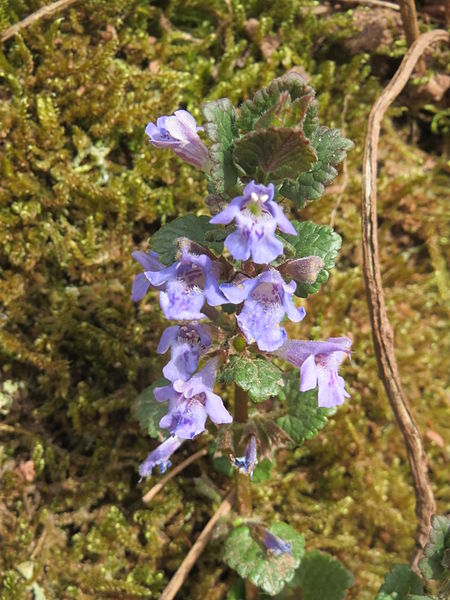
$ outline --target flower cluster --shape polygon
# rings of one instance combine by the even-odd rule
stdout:
[[[333,338],[319,342],[290,340],[282,321],[286,318],[293,322],[300,322],[306,315],[305,308],[296,306],[294,297],[298,284],[312,284],[323,267],[323,258],[314,255],[291,259],[284,258],[285,244],[277,230],[289,236],[298,236],[297,231],[276,199],[275,184],[264,185],[253,180],[246,184],[241,195],[232,198],[228,205],[210,219],[211,225],[235,225],[234,230],[225,237],[224,245],[230,256],[217,257],[200,244],[182,243],[179,247],[175,262],[167,266],[161,263],[156,252],[134,252],[133,256],[145,270],[133,280],[132,300],[141,300],[150,286],[159,291],[159,302],[165,318],[179,323],[167,328],[162,335],[157,351],[162,354],[170,350],[170,359],[162,371],[169,384],[154,389],[156,401],[169,403],[167,413],[160,421],[160,427],[171,434],[140,466],[140,476],[149,476],[156,465],[162,472],[170,466],[170,456],[186,440],[192,439],[203,432],[208,416],[214,424],[229,424],[233,419],[220,398],[213,390],[220,359],[215,350],[211,327],[202,322],[217,311],[210,308],[226,304],[235,305],[235,321],[248,344],[256,344],[257,351],[271,354],[284,359],[300,369],[300,392],[318,388],[318,403],[321,408],[342,405],[346,396],[344,381],[338,374],[339,365],[348,354],[352,342],[347,338]],[[158,117],[156,124],[149,123],[145,131],[156,148],[169,148],[186,161],[200,169],[209,169],[208,150],[197,133],[201,129],[187,111],[179,110],[172,116]],[[257,440],[252,434],[243,457],[232,458],[233,466],[252,477],[257,460]],[[291,551],[269,533],[264,543],[274,554]],[[201,356],[210,355],[208,362],[197,372]]]

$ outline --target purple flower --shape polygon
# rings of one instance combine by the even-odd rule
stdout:
[[[170,433],[184,439],[191,439],[205,430],[205,425],[208,415],[215,424],[232,422],[232,417],[224,406],[221,398],[212,391],[216,375],[218,360],[212,359],[197,373],[188,381],[177,380],[168,386],[155,388],[154,395],[158,402],[169,400],[168,413],[161,420],[159,424],[162,428],[168,429]]]
[[[244,195],[235,197],[225,209],[213,217],[210,222],[214,224],[228,224],[234,219],[236,223],[236,230],[225,239],[225,245],[235,260],[247,260],[251,255],[253,262],[259,264],[268,264],[283,253],[283,243],[275,237],[275,231],[277,227],[286,234],[297,235],[296,231],[284,214],[280,206],[273,200],[274,192],[274,186],[271,182],[267,187],[252,181],[244,187]]]
[[[206,255],[197,255],[190,253],[183,246],[179,260],[168,267],[151,268],[145,271],[144,275],[152,285],[160,290],[160,304],[166,318],[176,320],[198,320],[207,317],[201,311],[205,300],[209,305],[216,306],[228,302],[219,289],[217,280],[221,271],[220,261],[213,261]]]
[[[245,456],[232,458],[232,462],[234,467],[235,467],[242,473],[249,475],[250,479],[252,479],[254,469],[258,461],[257,456],[256,437],[252,435],[243,455]]]
[[[167,365],[163,368],[163,374],[165,378],[172,382],[178,379],[186,381],[190,378],[197,368],[200,355],[205,353],[208,348],[211,344],[211,337],[209,328],[201,324],[188,324],[180,326],[171,326],[165,329],[163,333],[157,349],[158,353],[163,354],[171,347],[171,359]]]
[[[285,553],[292,554],[292,544],[278,537],[266,530],[264,537],[264,544],[267,550],[275,556]]]
[[[171,465],[169,458],[180,446],[184,441],[176,436],[172,436],[168,438],[154,450],[149,455],[143,463],[139,467],[139,473],[141,477],[146,477],[150,476],[154,467],[159,467],[160,474],[163,474]]]
[[[149,137],[149,141],[157,148],[169,148],[188,163],[200,169],[206,168],[208,164],[208,150],[198,135],[197,131],[203,130],[203,127],[197,127],[195,119],[188,111],[182,110],[178,110],[171,116],[163,116],[158,118],[156,125],[152,123],[148,123],[145,132]]]
[[[141,266],[144,267],[145,271],[162,271],[165,267],[159,261],[157,253],[151,250],[148,254],[142,251],[134,251],[132,254],[133,258],[138,261]],[[131,299],[136,302],[142,299],[150,286],[150,282],[145,273],[139,273],[135,278],[133,283]]]
[[[244,301],[244,305],[240,314],[236,317],[241,330],[249,343],[256,342],[260,350],[271,352],[281,347],[287,338],[286,330],[279,325],[286,314],[293,322],[298,322],[303,319],[306,313],[304,308],[297,309],[293,302],[293,294],[297,285],[295,281],[286,284],[277,270],[270,268],[253,279],[244,277],[231,283],[221,285],[220,289],[231,303],[238,304]]]
[[[338,373],[338,368],[347,355],[350,355],[351,339],[344,337],[339,338],[330,338],[325,341],[302,341],[296,340],[288,341],[274,353],[300,368],[300,391],[304,392],[313,389],[318,385],[318,406],[330,408],[344,404],[345,397],[351,397],[345,390],[345,381]]]

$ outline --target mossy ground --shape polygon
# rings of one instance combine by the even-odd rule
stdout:
[[[140,431],[129,410],[136,395],[159,376],[161,361],[153,350],[164,325],[153,295],[136,308],[129,299],[132,277],[139,269],[130,256],[163,221],[188,211],[204,211],[205,184],[200,174],[166,151],[155,151],[145,140],[144,125],[184,105],[199,118],[201,101],[228,96],[236,103],[290,68],[301,67],[310,77],[319,97],[322,123],[341,128],[357,144],[347,163],[347,184],[341,175],[330,195],[301,211],[301,217],[334,226],[344,239],[340,261],[322,292],[308,300],[308,319],[301,324],[301,337],[353,336],[354,356],[344,369],[352,397],[319,436],[292,454],[281,452],[270,480],[254,486],[257,512],[270,520],[274,511],[305,535],[308,547],[326,550],[338,557],[356,577],[349,599],[370,600],[392,562],[406,562],[413,547],[414,499],[404,447],[377,373],[362,279],[359,205],[363,136],[370,106],[405,51],[400,29],[391,32],[397,43],[368,54],[354,54],[346,43],[359,32],[353,12],[314,13],[312,2],[291,0],[211,1],[88,0],[26,30],[4,44],[0,56],[0,341],[1,373],[0,518],[2,598],[157,598],[229,483],[203,458],[176,479],[146,508],[139,498],[154,481],[138,485],[137,466],[155,444]],[[403,96],[386,120],[380,148],[379,233],[383,277],[403,385],[424,435],[437,502],[441,512],[450,500],[444,439],[448,409],[444,392],[447,371],[445,340],[447,291],[445,201],[446,182],[441,137],[421,122],[421,135],[411,134],[417,121],[408,113],[397,119]],[[181,591],[179,599],[224,598],[233,576],[220,561],[220,529]],[[47,3],[43,0],[8,0],[0,5],[0,30]],[[179,460],[205,441],[200,440],[180,453]],[[444,60],[437,51],[435,66]]]

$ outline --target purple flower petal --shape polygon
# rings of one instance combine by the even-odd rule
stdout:
[[[313,355],[311,354],[302,364],[300,368],[300,379],[301,377],[300,391],[304,392],[313,389],[317,386],[318,375],[318,371],[316,363]]]
[[[273,199],[275,186],[271,183],[267,186],[252,181],[244,187],[244,196],[235,197],[228,207],[213,217],[210,222],[214,224],[228,224],[234,219],[236,223],[236,230],[225,238],[225,246],[230,252],[235,260],[246,260],[250,258],[257,264],[268,264],[277,258],[283,251],[283,244],[275,235],[275,231],[278,226],[284,232],[296,235],[297,233],[284,214],[280,206]]]
[[[292,544],[278,537],[266,530],[264,538],[264,543],[268,551],[277,556],[284,553],[292,554]]]
[[[181,445],[183,441],[175,435],[168,438],[154,450],[149,455],[139,468],[139,473],[141,477],[147,477],[151,475],[154,467],[159,467],[160,473],[164,473],[171,465],[169,458]]]
[[[248,444],[242,457],[236,457],[232,460],[233,466],[237,468],[241,472],[245,474],[249,475],[250,479],[254,478],[253,477],[253,472],[255,467],[258,462],[257,455],[256,437],[252,435]]]
[[[330,338],[326,341],[317,341],[319,342],[294,340],[288,341],[274,353],[290,362],[301,369],[301,380],[300,391],[308,391],[318,385],[318,407],[335,407],[343,404],[345,398],[350,396],[345,390],[345,383],[343,378],[338,375],[338,369],[341,363],[349,353],[352,341],[344,336],[340,338]]]
[[[216,424],[231,423],[233,419],[230,413],[226,409],[220,396],[212,392],[208,391],[205,392],[206,396],[206,410],[211,420]]]

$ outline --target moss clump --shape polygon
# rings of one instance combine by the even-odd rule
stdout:
[[[211,469],[205,458],[174,481],[145,509],[140,501],[137,466],[149,450],[149,441],[130,418],[130,405],[140,391],[159,376],[161,363],[153,351],[163,326],[153,295],[137,309],[128,299],[135,268],[130,253],[166,220],[187,211],[202,210],[205,187],[200,175],[166,151],[153,151],[143,134],[145,123],[184,105],[198,118],[201,101],[227,96],[236,103],[290,68],[300,67],[310,75],[319,97],[322,122],[342,129],[358,144],[347,165],[348,184],[300,214],[327,225],[335,208],[335,227],[344,237],[344,254],[325,291],[307,301],[314,320],[302,323],[301,336],[326,337],[340,332],[355,337],[354,360],[346,367],[353,398],[317,439],[289,458],[280,456],[280,471],[272,470],[272,479],[254,486],[261,513],[276,505],[282,516],[305,534],[309,546],[334,552],[357,577],[348,598],[372,599],[390,562],[408,559],[415,524],[413,500],[404,449],[377,376],[361,276],[359,230],[359,169],[367,113],[380,86],[368,54],[351,55],[341,44],[358,30],[351,12],[314,15],[315,2],[288,0],[143,2],[119,0],[90,0],[40,22],[5,43],[0,54],[0,240],[0,361],[2,365],[0,470],[2,598],[26,598],[40,585],[47,598],[157,598],[211,512],[211,501],[192,485],[192,478]],[[380,152],[384,163],[380,180],[380,236],[385,283],[404,385],[422,427],[444,437],[444,396],[443,301],[446,289],[443,168],[441,159],[423,152],[408,140],[406,131],[388,121]],[[221,542],[214,541],[179,595],[194,600],[214,588],[217,599],[225,596],[230,575],[220,561]],[[435,434],[427,438],[438,504],[443,507],[450,494],[445,477],[445,455]],[[0,29],[31,13],[46,2],[10,0],[0,6]],[[223,491],[229,484],[226,478],[214,474],[214,484]]]

